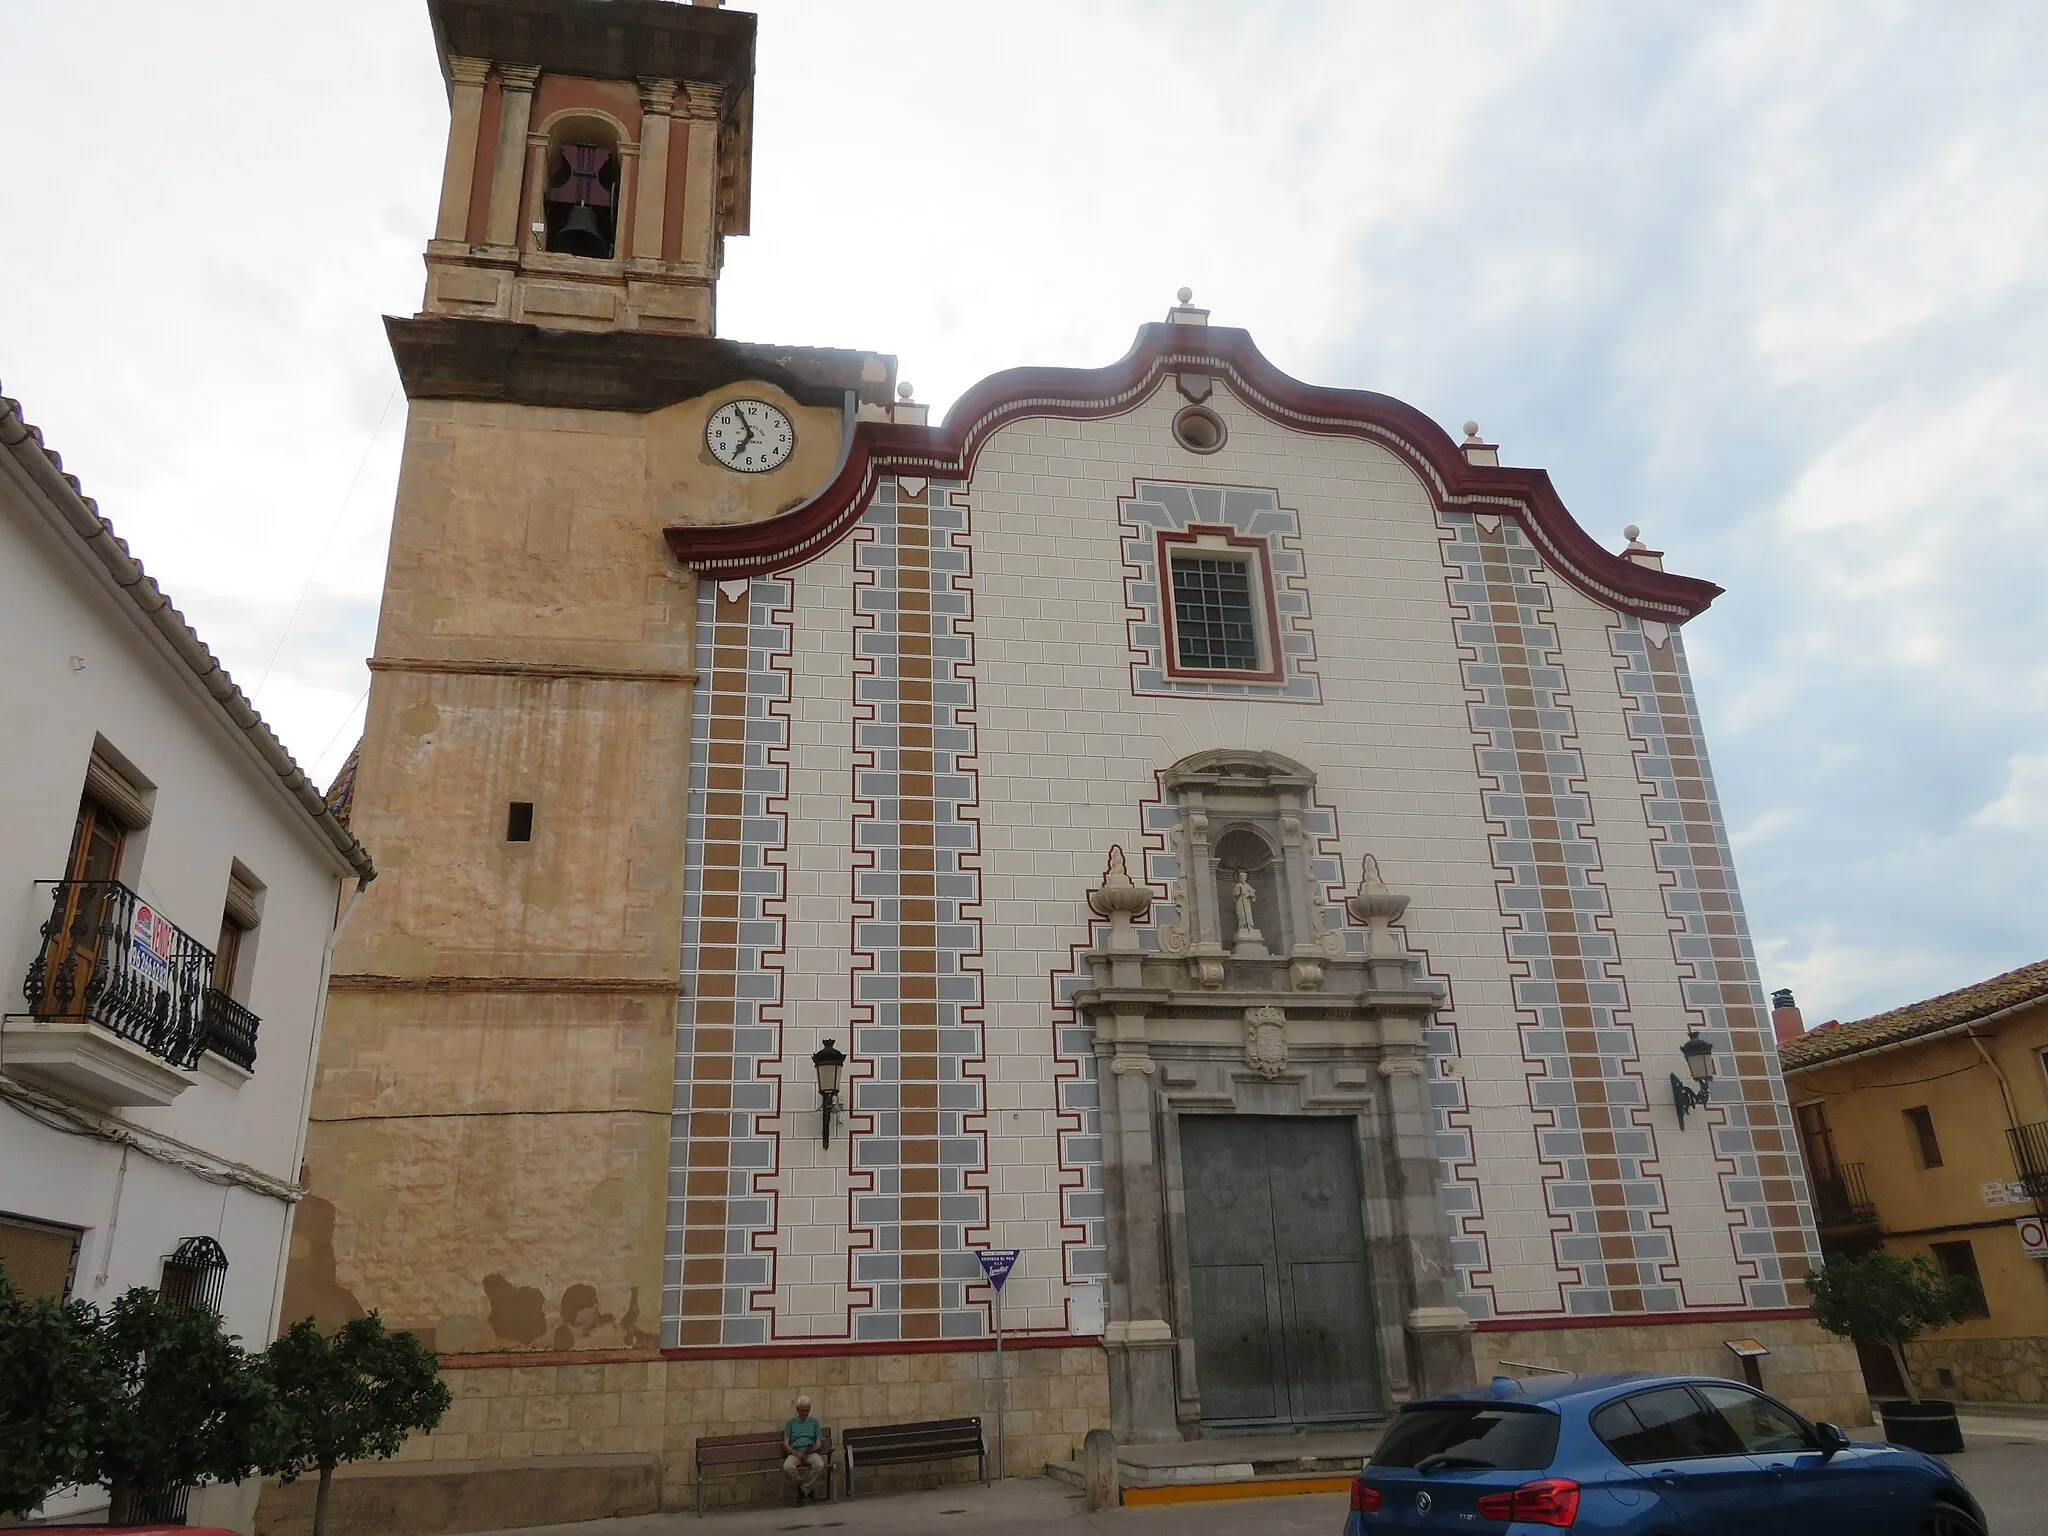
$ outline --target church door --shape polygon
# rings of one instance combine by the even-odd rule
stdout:
[[[1197,1374],[1203,1421],[1215,1425],[1302,1424],[1356,1419],[1382,1409],[1353,1122],[1332,1117],[1183,1116],[1179,1123]]]

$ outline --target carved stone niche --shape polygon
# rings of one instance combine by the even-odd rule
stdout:
[[[1202,1419],[1179,1150],[1183,1115],[1340,1115],[1355,1124],[1373,1317],[1386,1407],[1470,1379],[1470,1352],[1437,1336],[1455,1312],[1448,1223],[1438,1198],[1434,1116],[1427,1099],[1424,1033],[1443,996],[1391,927],[1407,904],[1364,856],[1360,889],[1344,908],[1368,931],[1325,919],[1326,893],[1311,868],[1316,852],[1302,826],[1314,804],[1314,774],[1271,752],[1209,751],[1178,763],[1162,777],[1180,814],[1172,845],[1180,860],[1172,913],[1142,941],[1136,927],[1153,914],[1154,894],[1134,881],[1119,850],[1087,901],[1111,928],[1084,956],[1091,978],[1073,1002],[1093,1032],[1100,1090],[1113,1426],[1120,1440],[1163,1440],[1201,1433]]]

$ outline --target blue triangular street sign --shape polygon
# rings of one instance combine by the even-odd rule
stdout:
[[[976,1251],[982,1268],[992,1288],[999,1292],[1019,1257],[1019,1250],[1001,1250],[983,1249]]]

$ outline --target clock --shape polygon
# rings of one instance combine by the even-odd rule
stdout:
[[[744,473],[763,473],[780,467],[792,454],[795,441],[794,427],[788,415],[772,403],[752,398],[737,398],[720,405],[710,416],[705,429],[706,444],[714,458],[729,469]]]

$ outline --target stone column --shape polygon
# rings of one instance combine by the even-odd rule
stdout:
[[[1476,1378],[1472,1347],[1473,1322],[1455,1300],[1454,1271],[1439,1207],[1434,1115],[1426,1091],[1427,1058],[1413,1053],[1387,1056],[1380,1064],[1393,1136],[1391,1192],[1399,1206],[1410,1259],[1411,1306],[1405,1319],[1411,1380],[1418,1395],[1425,1396],[1473,1384]]]
[[[680,262],[696,274],[712,277],[716,244],[719,134],[724,92],[718,85],[690,83],[683,86],[688,128]]]
[[[622,248],[637,260],[659,261],[662,254],[662,239],[665,220],[670,138],[670,118],[678,88],[673,80],[650,79],[639,81],[643,114],[635,212],[630,244],[626,246],[621,226]]]
[[[523,164],[531,119],[533,96],[540,69],[532,66],[501,66],[501,108],[498,140],[493,167],[485,243],[513,250],[519,245],[520,196]]]
[[[521,249],[538,251],[546,249],[544,237],[533,234],[532,225],[544,222],[549,140],[544,134],[528,133],[526,141],[526,161],[523,179],[526,193],[521,220],[515,242]]]
[[[1119,1014],[1112,1031],[1098,1030],[1098,1039],[1113,1034],[1098,1053],[1104,1140],[1114,1138],[1115,1154],[1104,1158],[1105,1203],[1114,1315],[1105,1327],[1104,1344],[1109,1357],[1112,1430],[1121,1443],[1166,1442],[1181,1439],[1176,1414],[1173,1330],[1164,1315],[1168,1301],[1163,1259],[1165,1236],[1165,1187],[1155,1151],[1153,1061],[1130,1037],[1143,1035],[1143,1016]]]
[[[466,242],[485,81],[490,66],[487,60],[451,56],[449,63],[452,85],[451,110],[441,199],[434,238],[445,241]]]

